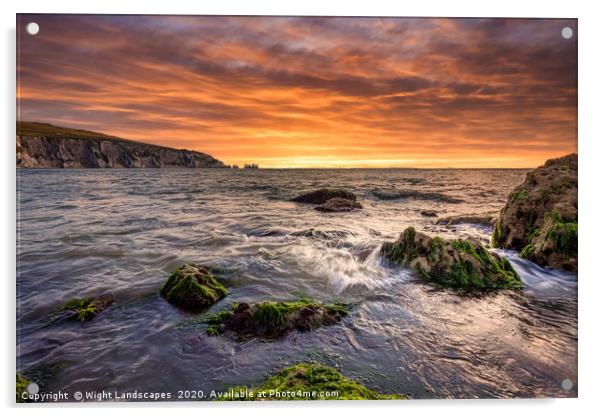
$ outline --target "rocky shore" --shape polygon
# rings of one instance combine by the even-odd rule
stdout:
[[[494,247],[519,251],[522,257],[541,265],[577,272],[578,268],[578,158],[575,153],[563,157],[546,161],[544,165],[527,174],[526,180],[511,193],[495,224],[491,242]]]

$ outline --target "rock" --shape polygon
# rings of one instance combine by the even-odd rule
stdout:
[[[326,230],[311,228],[307,229],[293,232],[289,235],[293,236],[304,237],[315,239],[326,240],[339,240],[344,238],[350,235],[355,236],[357,235],[353,232],[342,230]]]
[[[18,168],[179,168],[225,168],[224,163],[205,153],[181,149],[176,149],[124,139],[95,132],[61,127],[43,123],[27,122],[17,122],[16,149],[17,159],[16,164]]]
[[[384,200],[390,200],[410,198],[416,199],[449,203],[460,203],[464,202],[463,200],[456,198],[437,192],[421,191],[412,189],[398,190],[387,190],[373,189],[372,194],[379,199]]]
[[[515,188],[509,197],[497,220],[492,237],[492,246],[519,251],[522,257],[541,265],[577,272],[578,266],[578,214],[577,210],[578,176],[578,158],[575,153],[560,158],[548,160],[544,165],[528,173],[525,182]]]
[[[319,190],[318,190],[298,196],[291,201],[295,202],[314,204],[323,204],[329,200],[334,198],[350,200],[351,201],[356,201],[356,196],[352,193],[348,191],[341,189],[332,189],[324,188]]]
[[[63,304],[58,311],[63,314],[61,317],[65,319],[72,319],[84,322],[91,320],[99,313],[103,311],[115,301],[111,298],[105,297],[98,297],[94,298],[72,299]]]
[[[159,293],[170,303],[183,309],[193,312],[197,312],[207,308],[226,296],[228,292],[222,284],[204,267],[192,264],[186,264],[176,269],[171,275]]]
[[[495,216],[464,216],[461,215],[457,216],[444,217],[436,221],[436,225],[447,225],[470,224],[474,224],[490,226],[494,224],[496,220]]]
[[[363,209],[362,205],[358,202],[353,200],[336,197],[328,200],[322,204],[318,205],[314,209],[321,212],[347,212],[352,211],[358,209]]]
[[[289,332],[295,330],[302,332],[311,330],[322,326],[334,324],[347,315],[347,305],[341,303],[325,304],[319,303],[309,299],[301,299],[293,302],[266,302],[250,305],[246,303],[235,304],[230,310],[225,310],[208,318],[207,322],[209,326],[206,332],[210,335],[217,335],[226,332],[233,332],[241,338],[252,337],[277,338],[285,335]]]
[[[343,376],[337,369],[320,364],[311,362],[297,364],[281,370],[276,374],[272,376],[261,386],[256,388],[238,387],[229,388],[226,393],[217,398],[221,401],[244,401],[267,400],[322,400],[327,399],[350,400],[391,400],[408,399],[407,395],[384,395],[371,390],[355,381]],[[337,391],[337,396],[322,394]]]
[[[420,210],[420,215],[427,217],[437,217],[437,212],[433,210],[422,210],[421,212]]]
[[[391,262],[398,265],[412,268],[422,279],[448,287],[471,289],[518,289],[522,288],[521,280],[507,259],[489,252],[477,241],[472,239],[466,240],[459,239],[453,240],[445,240],[439,237],[432,238],[409,227],[400,236],[396,242],[387,242],[382,245],[381,255]]]

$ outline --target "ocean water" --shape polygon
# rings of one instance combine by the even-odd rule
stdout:
[[[408,226],[448,238],[473,236],[488,243],[492,227],[475,225],[439,226],[419,211],[436,210],[439,217],[462,214],[478,215],[498,212],[510,191],[525,178],[525,170],[169,170],[114,170],[18,170],[17,175],[17,368],[39,384],[42,391],[68,391],[171,392],[174,398],[179,390],[202,391],[204,395],[236,385],[258,385],[275,370],[300,361],[315,360],[337,367],[346,375],[382,393],[404,393],[416,398],[569,397],[577,396],[577,275],[541,268],[510,251],[497,251],[512,262],[525,284],[524,291],[466,295],[422,283],[408,270],[385,265],[377,255],[381,242],[394,239]],[[352,313],[339,324],[304,333],[293,333],[277,341],[248,340],[241,343],[227,337],[206,337],[202,316],[182,312],[159,297],[158,291],[173,269],[187,261],[215,267],[232,294],[209,309],[210,314],[237,302],[293,299],[305,295],[324,301],[353,302]],[[342,187],[355,193],[364,207],[362,212],[321,214],[311,206],[287,201],[298,194],[323,187]],[[52,319],[52,313],[71,297],[112,295],[117,303],[86,324]],[[394,191],[414,191],[418,197],[383,201],[376,195]],[[567,378],[574,384],[568,391],[561,386]]]

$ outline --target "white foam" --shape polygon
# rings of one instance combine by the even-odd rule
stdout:
[[[362,286],[371,289],[382,285],[388,273],[381,265],[379,256],[380,246],[376,247],[363,262],[345,249],[335,248],[320,245],[300,244],[290,246],[290,253],[301,269],[310,274],[327,278],[330,285],[338,294],[352,286]]]

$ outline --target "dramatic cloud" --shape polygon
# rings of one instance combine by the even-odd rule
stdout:
[[[207,152],[228,163],[255,162],[267,167],[534,167],[548,158],[577,151],[577,37],[567,40],[559,34],[568,25],[577,33],[576,20],[540,19],[474,19],[155,16],[19,15],[18,22],[18,118],[94,130],[136,140]],[[39,35],[27,35],[25,25],[32,20],[40,24]]]

